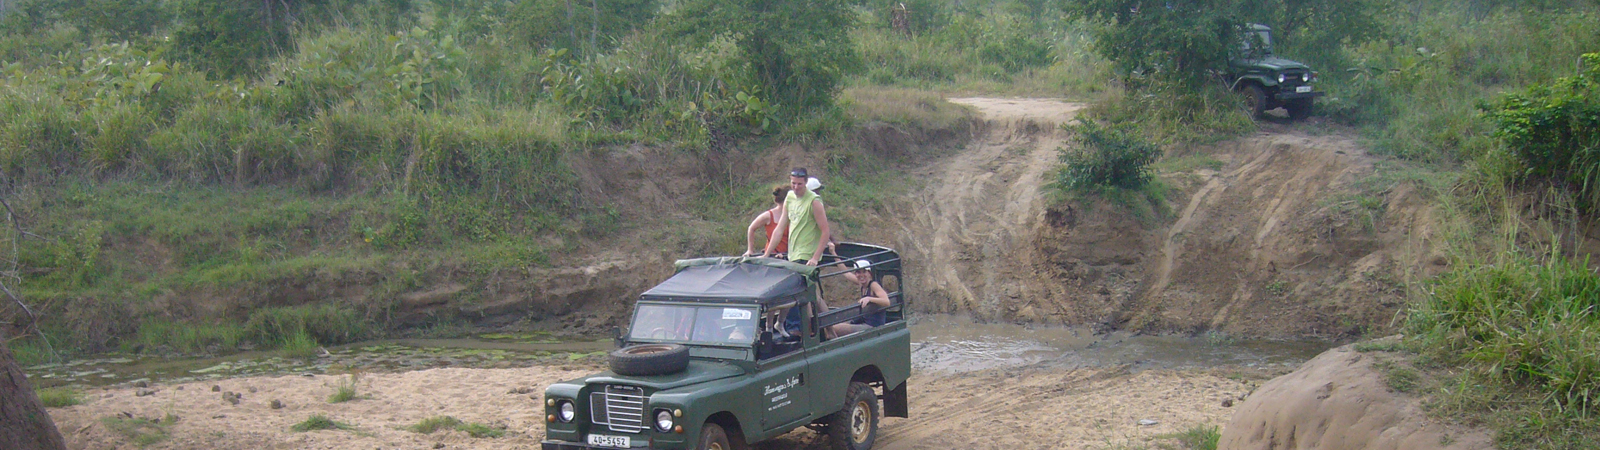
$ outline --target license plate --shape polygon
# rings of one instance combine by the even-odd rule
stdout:
[[[594,434],[590,434],[587,438],[588,445],[597,446],[619,448],[626,448],[630,447],[630,437],[626,436],[614,436]]]
[[[1307,93],[1312,91],[1313,87],[1311,86],[1298,86],[1295,90],[1296,93]]]

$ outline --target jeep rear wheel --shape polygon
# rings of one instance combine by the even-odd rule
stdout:
[[[1252,117],[1259,117],[1263,115],[1267,108],[1267,98],[1264,89],[1259,85],[1248,82],[1242,90],[1246,97],[1247,105],[1250,109]]]
[[[880,409],[877,396],[871,387],[866,384],[858,382],[851,382],[846,394],[847,403],[844,409],[833,414],[828,427],[828,433],[833,450],[868,450],[873,446],[878,428]]]
[[[700,435],[699,443],[696,448],[699,450],[732,450],[730,439],[724,429],[719,425],[715,423],[707,423],[702,428]]]
[[[1310,116],[1313,109],[1313,98],[1304,98],[1289,101],[1285,106],[1289,116],[1293,120],[1301,120]]]
[[[635,376],[643,376],[669,374],[678,372],[686,369],[690,358],[687,346],[676,344],[644,344],[626,347],[609,353],[609,364],[612,371],[620,375]]]

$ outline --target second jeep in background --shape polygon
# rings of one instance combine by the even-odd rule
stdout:
[[[1225,76],[1232,89],[1245,95],[1253,115],[1259,118],[1265,111],[1281,107],[1285,108],[1291,119],[1298,120],[1308,117],[1312,113],[1314,98],[1325,94],[1314,90],[1313,84],[1316,80],[1316,73],[1302,63],[1278,57],[1273,54],[1269,27],[1258,24],[1246,24],[1240,44],[1231,56]]]

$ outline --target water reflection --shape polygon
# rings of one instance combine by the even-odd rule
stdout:
[[[912,324],[913,351],[912,364],[915,371],[962,372],[1039,364],[1064,368],[1128,366],[1133,370],[1198,368],[1228,366],[1259,367],[1295,367],[1337,343],[1318,340],[1281,341],[1269,340],[1237,340],[1218,335],[1193,337],[1173,336],[1142,336],[1121,332],[1096,335],[1088,327],[1058,327],[976,323],[964,316],[936,315],[919,315]]]

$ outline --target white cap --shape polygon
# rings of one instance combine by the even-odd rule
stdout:
[[[863,259],[861,260],[857,260],[854,264],[857,269],[867,269],[871,264],[871,262],[867,260]]]
[[[813,192],[817,192],[823,188],[821,181],[814,177],[809,177],[806,183],[807,190]]]

